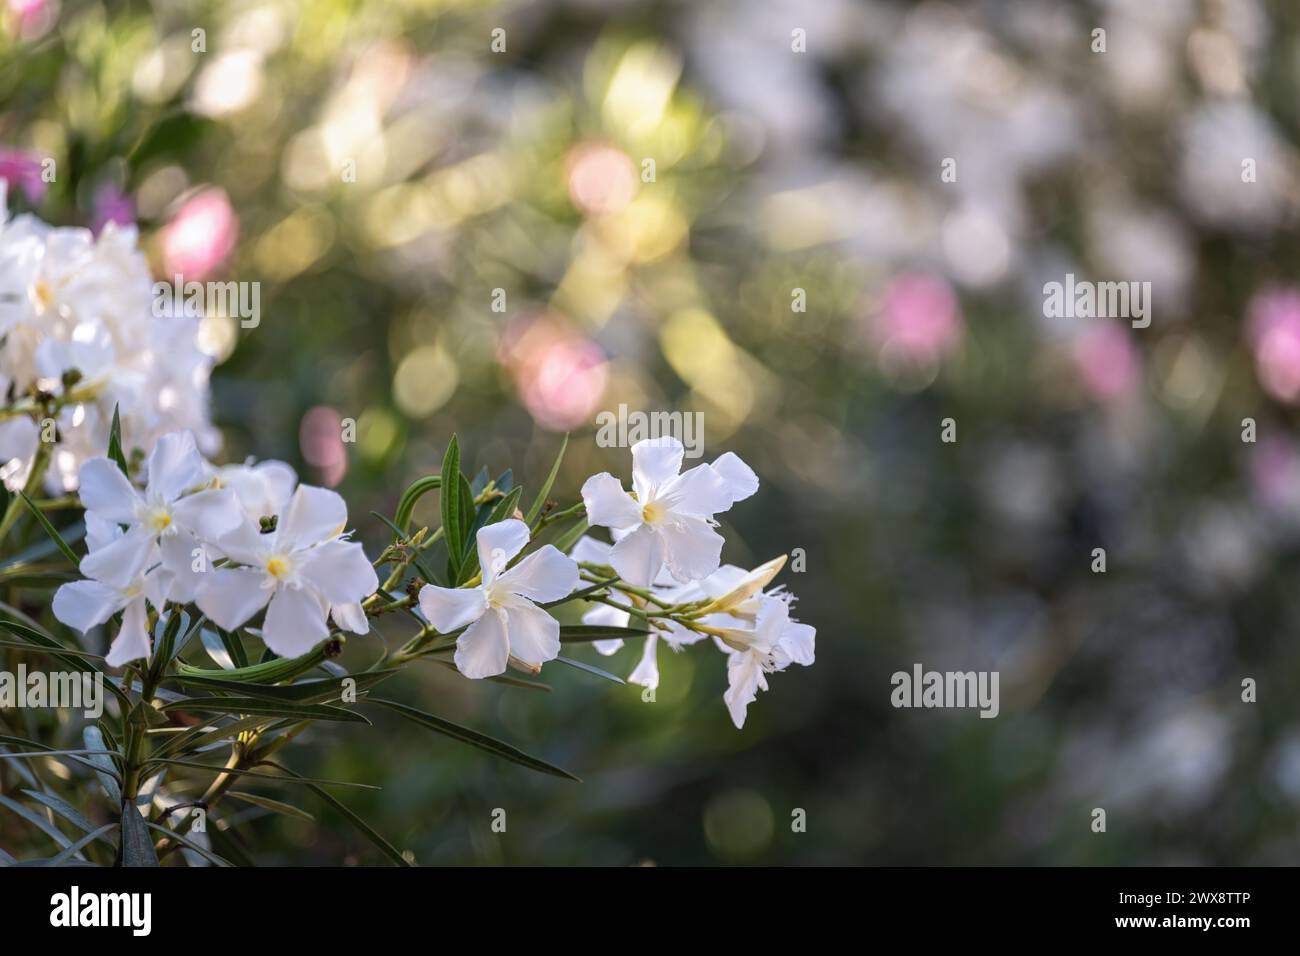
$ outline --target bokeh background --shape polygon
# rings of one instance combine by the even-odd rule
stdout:
[[[590,472],[628,473],[627,451],[595,446],[594,416],[619,406],[704,412],[708,457],[734,449],[762,476],[761,492],[725,516],[726,561],[748,565],[803,547],[807,570],[782,576],[818,633],[818,663],[775,675],[738,733],[723,708],[724,660],[707,647],[662,658],[657,702],[569,668],[547,667],[551,695],[462,680],[438,667],[403,678],[392,694],[505,738],[581,775],[582,785],[537,775],[376,714],[377,728],[316,731],[289,759],[299,772],[383,784],[383,792],[340,796],[421,863],[596,864],[1272,864],[1300,862],[1300,444],[1300,240],[1300,8],[1280,0],[940,3],[611,0],[234,0],[220,3],[6,0],[0,39],[0,165],[12,202],[58,224],[137,223],[157,275],[261,282],[262,324],[206,319],[223,458],[280,457],[345,494],[363,538],[375,546],[406,482],[436,470],[449,435],[459,432],[467,466],[508,467],[535,489],[567,430],[574,434],[556,490],[567,504]],[[326,809],[319,824],[250,817],[248,850],[259,863],[380,863],[378,855]],[[892,709],[890,675],[915,664],[1001,671],[1001,715]],[[1152,325],[1043,317],[1043,283],[1077,277],[1153,283]],[[610,661],[576,653],[625,675],[637,650]],[[57,160],[55,183],[33,174],[43,157]],[[507,834],[490,832],[493,809],[507,810]],[[1242,702],[1242,679],[1258,681],[1258,702]],[[1107,834],[1090,830],[1095,807],[1107,810]],[[342,420],[356,420],[356,444],[340,442]],[[958,441],[940,442],[942,419],[955,420]]]

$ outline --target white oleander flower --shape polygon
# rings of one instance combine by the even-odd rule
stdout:
[[[660,677],[657,661],[657,645],[662,640],[675,652],[704,639],[705,635],[687,628],[675,621],[663,620],[644,639],[641,657],[628,679],[630,683],[653,689],[658,688]],[[698,584],[677,585],[666,572],[661,572],[659,580],[650,590],[657,597],[669,603],[677,604],[706,597]],[[582,624],[594,626],[627,627],[631,624],[631,613],[609,605],[597,604],[581,616]],[[574,561],[608,565],[613,546],[584,535],[569,552]],[[592,641],[593,646],[601,655],[611,656],[624,646],[623,638]],[[633,606],[644,607],[646,602],[639,596],[610,588],[619,600]]]
[[[221,554],[239,566],[215,567],[199,576],[195,599],[200,610],[221,628],[234,631],[266,606],[261,635],[266,646],[282,657],[299,657],[329,636],[328,617],[338,626],[356,633],[368,633],[369,623],[359,604],[379,587],[377,576],[361,545],[346,538],[347,507],[342,498],[332,490],[300,484],[280,514],[274,530],[263,533],[256,522],[247,520],[215,542]]]
[[[190,429],[205,452],[215,451],[220,439],[208,418],[208,379],[213,361],[198,347],[198,318],[154,314],[151,278],[134,229],[108,224],[97,238],[88,229],[53,227],[28,214],[9,220],[0,189],[0,381],[0,394],[23,398],[36,389],[67,401],[58,418],[60,436],[45,476],[45,486],[56,494],[76,489],[81,464],[105,448],[115,407],[119,410],[124,448],[153,448],[162,434]],[[0,477],[10,489],[21,487],[34,457],[29,430],[12,426],[0,430]],[[69,386],[64,383],[65,374],[75,370],[81,376]]]
[[[161,611],[164,603],[166,580],[159,567],[157,545],[152,545],[122,586],[92,578],[63,584],[54,595],[52,608],[57,620],[83,633],[102,624],[119,611],[123,613],[122,624],[110,647],[106,662],[112,667],[120,667],[131,661],[147,657],[152,647],[148,627],[148,604]],[[100,553],[124,537],[121,529],[110,521],[88,513],[86,541],[90,554]]]
[[[179,556],[169,547],[165,556],[171,564],[178,558],[189,564],[193,540],[209,541],[236,529],[242,518],[234,493],[224,489],[204,488],[207,467],[190,432],[162,435],[147,461],[147,483],[143,492],[136,489],[113,461],[104,457],[91,458],[80,467],[80,498],[88,514],[125,527],[125,533],[100,549],[90,552],[80,565],[83,575],[122,588],[141,570],[160,541],[179,537],[188,546]]]
[[[479,529],[476,540],[483,582],[476,588],[445,588],[427,583],[419,592],[419,607],[431,625],[442,633],[466,628],[456,641],[455,664],[465,676],[477,679],[503,674],[512,658],[533,669],[559,655],[559,622],[537,604],[561,599],[576,590],[580,576],[577,564],[552,546],[547,544],[511,568],[508,563],[526,547],[531,535],[525,522],[511,518]]]
[[[758,692],[768,690],[766,675],[783,670],[791,664],[812,665],[815,653],[815,628],[791,619],[789,610],[792,599],[786,592],[768,595],[758,592],[726,614],[710,615],[705,620],[722,631],[720,643],[728,653],[727,665],[729,686],[723,698],[736,727],[742,729],[749,704],[755,700]]]
[[[684,448],[678,439],[666,437],[641,441],[632,446],[634,497],[625,491],[619,481],[606,472],[591,477],[583,484],[582,495],[590,524],[604,526],[623,533],[609,555],[610,564],[626,582],[642,588],[653,585],[665,565],[677,583],[685,584],[705,577],[718,569],[723,539],[715,530],[714,516],[756,492],[759,483],[750,468],[731,452],[711,464],[701,464],[681,474]]]

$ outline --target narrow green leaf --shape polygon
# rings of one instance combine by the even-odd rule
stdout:
[[[461,489],[460,456],[457,436],[453,435],[450,441],[444,457],[441,476],[441,511],[443,534],[448,553],[449,577],[454,583],[458,580],[461,567],[461,557],[464,545],[460,500]]]
[[[71,843],[70,839],[40,814],[18,802],[8,797],[0,795],[0,806],[4,807],[38,828],[52,839],[62,849],[66,849]]]
[[[430,491],[440,489],[442,481],[441,474],[418,479],[410,485],[402,495],[394,517],[394,523],[401,531],[400,537],[406,537],[410,532],[410,524],[415,505],[422,496]]]
[[[147,822],[133,804],[124,803],[121,816],[121,865],[125,867],[155,867],[159,865],[153,841],[149,834]]]
[[[18,493],[34,517],[55,544],[74,566],[79,565],[80,560],[42,511],[35,505],[25,492],[19,489]]]
[[[327,678],[284,685],[273,685],[250,683],[218,678],[211,678],[188,675],[169,676],[164,680],[189,686],[244,695],[272,701],[307,704],[326,703],[339,700],[345,688],[350,687],[360,693],[397,672],[393,668],[377,671],[368,671],[336,678]]]
[[[622,686],[627,682],[611,673],[593,665],[580,661],[562,656],[557,656],[554,660],[559,663],[581,670]]]
[[[23,789],[23,793],[46,807],[85,833],[93,832],[96,828],[83,814],[58,796],[33,790]]]
[[[526,515],[525,521],[531,528],[540,515],[556,479],[569,441],[569,435],[566,433],[559,451],[547,479],[540,489],[538,494]]]
[[[119,408],[115,405],[111,424],[107,454],[110,459],[116,463],[123,474],[130,478],[129,472],[121,441],[121,428]]]
[[[533,757],[513,746],[497,739],[462,726],[453,722],[394,701],[370,697],[364,702],[382,706],[426,728],[479,748],[497,756],[537,771],[581,782],[580,778],[565,770],[538,758]]]
[[[155,756],[149,759],[145,765],[163,764],[207,771],[216,774],[228,774],[236,776],[244,776],[282,782],[309,783],[319,785],[342,786],[370,790],[380,790],[377,786],[346,781],[306,778],[295,775],[288,777],[251,770],[229,768],[223,765],[212,765],[175,758],[164,758]]]
[[[146,826],[165,835],[170,839],[205,858],[219,867],[232,867],[230,862],[182,834],[155,823],[146,821]],[[156,859],[152,865],[157,865]],[[152,842],[149,843],[152,849]]]
[[[268,761],[269,764],[305,784],[319,797],[340,813],[356,828],[397,865],[405,867],[412,865],[398,850],[359,816],[326,791],[282,765]]]
[[[232,790],[227,792],[227,796],[259,807],[273,812],[312,822],[316,819],[313,815],[292,805],[256,794]]]
[[[95,840],[101,840],[116,849],[116,845],[106,837],[108,832],[118,829],[119,825],[115,822],[97,829],[70,845],[60,853],[44,862],[44,866],[58,867],[66,865],[75,858],[79,856],[82,849]]]
[[[565,643],[584,642],[617,638],[631,640],[648,636],[650,632],[646,630],[624,627],[597,625],[562,625],[560,629],[560,642]]]
[[[247,697],[214,697],[184,698],[164,704],[161,709],[166,712],[177,710],[196,713],[217,713],[243,716],[257,714],[311,720],[323,720],[359,723],[370,723],[363,715],[342,707],[319,704],[302,704],[286,702],[276,702]]]

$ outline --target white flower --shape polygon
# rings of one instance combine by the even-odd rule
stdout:
[[[665,565],[677,582],[684,584],[704,578],[718,568],[723,540],[715,529],[714,515],[728,510],[732,504],[753,494],[759,485],[753,472],[736,455],[728,453],[711,465],[705,463],[680,474],[684,453],[681,442],[671,437],[644,440],[632,446],[634,498],[624,490],[619,481],[606,472],[590,477],[581,489],[589,523],[625,532],[610,554],[610,564],[626,582],[643,588],[653,585]]]
[[[213,361],[198,348],[198,318],[154,314],[152,281],[134,229],[108,224],[97,238],[87,229],[52,227],[27,214],[7,221],[0,194],[0,367],[0,392],[26,396],[35,387],[64,398],[63,373],[76,369],[81,378],[71,389],[76,398],[59,413],[59,436],[44,483],[53,493],[75,490],[81,464],[104,449],[115,406],[120,412],[124,448],[152,448],[163,433],[192,430],[205,451],[215,451],[219,437],[208,418],[208,379]],[[8,429],[0,437],[0,477],[12,489],[30,467],[33,452],[27,431]]]
[[[456,644],[455,665],[465,676],[477,679],[503,674],[511,657],[535,668],[559,655],[559,622],[535,603],[559,600],[574,591],[579,581],[578,564],[547,544],[507,571],[508,564],[531,540],[527,524],[512,518],[479,529],[476,541],[483,581],[478,587],[450,589],[426,584],[419,593],[419,607],[433,627],[444,633],[465,627]]]
[[[106,661],[115,668],[149,655],[152,646],[148,631],[147,603],[158,609],[163,608],[165,580],[157,568],[157,547],[153,547],[122,586],[91,578],[62,585],[54,595],[52,606],[53,613],[62,623],[84,633],[108,620],[115,613],[123,611],[122,625],[110,648]],[[100,552],[122,537],[121,529],[109,522],[87,514],[87,542],[91,555]],[[144,565],[154,566],[147,571]]]
[[[228,487],[234,492],[245,515],[255,521],[262,517],[280,514],[288,502],[297,484],[298,478],[292,467],[283,462],[272,460],[264,461],[254,464],[251,460],[243,464],[229,465],[217,469],[213,482],[214,487]]]
[[[370,626],[358,603],[378,589],[378,578],[361,545],[346,539],[342,534],[347,520],[347,506],[337,492],[300,484],[279,516],[275,530],[265,533],[250,519],[216,541],[221,553],[242,567],[216,567],[202,574],[194,597],[200,610],[221,628],[234,631],[267,606],[261,637],[268,648],[284,657],[300,657],[330,634],[326,618],[355,633],[366,633]]]
[[[743,727],[748,705],[756,699],[758,691],[767,689],[766,674],[783,670],[791,664],[810,665],[814,660],[815,629],[809,625],[794,621],[789,614],[790,596],[786,595],[759,595],[749,599],[753,615],[752,628],[724,627],[722,641],[729,653],[727,662],[729,686],[724,699],[736,728]],[[718,615],[740,624],[744,620],[740,615]]]
[[[126,533],[83,559],[81,569],[85,576],[124,588],[145,566],[145,560],[159,541],[178,537],[187,545],[194,539],[209,541],[235,529],[242,518],[233,492],[222,489],[193,490],[205,484],[206,465],[198,451],[192,434],[187,432],[162,435],[147,462],[147,483],[143,494],[136,489],[113,461],[101,456],[85,461],[80,470],[80,496],[88,514],[126,527]],[[190,547],[168,548],[163,552],[170,565],[175,559],[190,563]]]
[[[658,687],[660,678],[657,662],[657,645],[662,638],[674,652],[702,640],[706,635],[688,629],[675,621],[663,620],[645,638],[641,657],[627,682],[653,689]],[[676,585],[666,573],[661,573],[658,584],[650,589],[655,596],[669,603],[680,603],[705,597],[698,584]],[[631,620],[630,612],[604,604],[598,604],[581,616],[583,624],[594,626],[629,627]],[[575,545],[570,554],[574,561],[608,565],[612,546],[585,535]],[[625,644],[622,638],[592,641],[593,646],[600,654],[608,656],[614,654]],[[641,597],[610,588],[619,600],[633,606],[642,607],[647,603]]]

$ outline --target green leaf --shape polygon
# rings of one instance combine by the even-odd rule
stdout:
[[[319,797],[340,813],[356,828],[397,865],[405,867],[412,865],[397,849],[360,817],[330,794],[285,766],[267,760],[266,762],[308,786]]]
[[[121,426],[118,406],[115,404],[110,430],[107,456],[115,462],[124,475],[129,479],[130,475],[123,449],[121,442]]]
[[[441,475],[441,512],[443,532],[448,554],[449,578],[454,584],[458,580],[461,567],[461,557],[464,547],[464,530],[461,524],[461,507],[460,500],[461,490],[460,455],[457,437],[453,434],[444,457]]]
[[[121,849],[121,865],[125,867],[155,867],[159,865],[153,841],[148,832],[148,824],[133,804],[124,802],[121,817],[122,844]]]
[[[301,682],[287,685],[268,685],[247,683],[215,677],[211,678],[188,675],[169,676],[164,680],[190,686],[245,695],[266,700],[308,704],[333,702],[339,700],[345,687],[345,680],[354,682],[356,691],[360,693],[397,672],[397,668],[378,671],[368,671],[356,674]]]
[[[298,658],[277,658],[269,662],[241,667],[216,670],[200,668],[178,661],[176,667],[177,674],[182,677],[193,677],[261,684],[272,684],[295,677],[312,669],[324,661],[326,643],[322,642],[313,650]],[[209,648],[210,656],[213,649]]]
[[[227,792],[227,796],[259,807],[273,812],[312,822],[316,819],[313,815],[292,805],[259,795],[240,791],[231,790]]]
[[[122,797],[119,784],[121,778],[116,765],[109,753],[99,753],[87,758],[95,767],[98,781],[111,801],[116,805],[122,804]],[[83,729],[83,742],[87,748],[93,751],[112,751],[116,749],[107,745],[103,733],[98,726],[91,725]]]
[[[207,724],[176,736],[164,743],[156,752],[159,757],[180,753],[193,753],[210,744],[226,740],[239,733],[275,723],[279,718],[257,715],[252,715],[212,729]]]
[[[42,816],[30,808],[8,797],[0,795],[0,806],[4,807],[38,828],[52,839],[62,849],[68,848],[71,844],[69,838]]]
[[[407,488],[399,501],[398,507],[394,517],[394,523],[401,531],[401,538],[410,534],[410,524],[415,505],[422,496],[430,491],[440,489],[442,481],[441,475],[419,478]]]
[[[556,655],[555,661],[592,674],[614,683],[623,685],[627,682],[611,673],[593,665],[573,659]]]
[[[79,829],[84,833],[89,833],[95,830],[95,826],[75,808],[57,796],[32,790],[24,789],[22,793],[42,804]],[[105,843],[112,842],[105,839]]]
[[[146,821],[147,828],[161,832],[182,846],[196,853],[220,867],[229,867],[233,865],[228,861],[180,833],[158,824]],[[155,863],[146,865],[158,865],[155,856]],[[152,841],[150,845],[152,850]]]
[[[324,720],[370,724],[363,715],[342,707],[319,704],[304,704],[268,701],[249,697],[214,697],[184,698],[164,704],[161,709],[165,712],[178,710],[195,713],[217,713],[235,715],[264,715],[311,720]]]
[[[591,641],[617,638],[631,640],[648,636],[650,632],[646,630],[624,627],[597,625],[562,625],[560,629],[560,642],[565,643],[587,642]]]
[[[582,517],[569,528],[559,535],[552,543],[561,553],[568,554],[573,547],[589,528],[589,524],[586,518]]]
[[[548,692],[552,691],[551,686],[541,682],[531,681],[502,674],[487,678],[487,680],[509,686]],[[452,660],[431,656],[421,658],[459,673],[458,669]]]
[[[479,748],[497,756],[537,771],[581,782],[577,776],[550,763],[531,756],[509,744],[450,721],[397,702],[370,697],[364,702],[385,707],[426,728]]]
[[[250,770],[231,768],[221,765],[211,765],[175,758],[165,758],[154,756],[147,761],[145,765],[163,764],[207,771],[216,774],[228,774],[236,776],[244,776],[282,782],[309,783],[319,785],[342,786],[370,790],[380,790],[377,786],[352,782],[301,777],[295,774],[289,777]],[[271,764],[280,769],[285,769],[276,764]],[[263,761],[270,765],[271,761]]]
[[[55,867],[67,865],[71,860],[80,855],[80,851],[86,846],[95,840],[101,840],[116,849],[116,845],[105,836],[108,832],[118,829],[119,825],[115,822],[97,829],[70,845],[60,853],[45,862],[41,865]]]
[[[568,444],[569,436],[567,432],[547,479],[540,489],[538,494],[526,515],[525,522],[532,528],[540,515],[556,479]]]
[[[46,516],[32,501],[24,491],[18,490],[17,492],[42,528],[60,550],[74,566],[78,565],[80,560],[72,549],[65,541]]]

